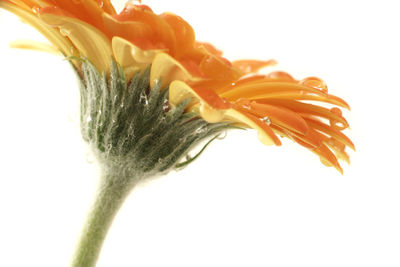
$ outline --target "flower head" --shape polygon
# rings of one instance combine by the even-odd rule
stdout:
[[[273,72],[266,75],[257,74],[261,68],[276,64],[275,60],[241,60],[232,62],[222,56],[222,52],[210,44],[196,41],[192,27],[180,17],[171,13],[155,14],[148,6],[128,3],[121,12],[117,13],[109,0],[0,0],[0,6],[14,13],[40,31],[58,51],[70,58],[86,58],[101,72],[110,75],[112,68],[110,58],[114,58],[122,68],[129,81],[137,72],[150,67],[150,87],[169,87],[169,102],[175,106],[185,100],[191,99],[186,111],[194,112],[210,123],[229,121],[236,124],[257,130],[261,141],[265,144],[282,145],[278,136],[287,137],[317,154],[326,165],[331,166],[342,172],[338,159],[349,160],[344,147],[354,148],[353,142],[341,132],[349,126],[338,107],[349,109],[349,105],[342,99],[328,93],[327,86],[321,79],[314,77],[297,80],[285,72]],[[81,61],[73,60],[75,68],[82,74],[82,65]],[[331,108],[315,103],[324,103],[335,106]]]

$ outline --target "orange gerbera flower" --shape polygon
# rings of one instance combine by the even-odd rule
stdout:
[[[275,61],[243,60],[231,62],[222,56],[222,52],[218,50],[210,44],[197,42],[193,30],[189,24],[180,17],[170,13],[156,14],[147,6],[128,3],[118,15],[109,0],[0,0],[0,6],[14,13],[37,29],[64,55],[70,57],[84,57],[94,64],[99,71],[110,73],[110,58],[113,57],[121,65],[129,80],[137,70],[142,70],[151,65],[150,84],[152,88],[160,80],[165,88],[169,86],[169,101],[173,106],[191,96],[190,111],[198,112],[207,122],[231,121],[243,126],[256,129],[262,142],[266,144],[281,145],[277,134],[291,139],[315,153],[322,159],[323,163],[342,171],[337,159],[350,160],[345,151],[346,146],[354,149],[353,142],[341,131],[347,128],[348,124],[338,107],[350,108],[345,101],[328,93],[326,84],[315,76],[298,81],[285,72],[274,72],[267,75],[257,75],[258,69],[275,64]],[[338,106],[330,109],[310,102],[320,102]],[[80,71],[80,64],[77,60],[74,65]]]

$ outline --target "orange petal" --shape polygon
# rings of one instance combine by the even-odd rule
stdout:
[[[258,131],[258,137],[263,144],[268,145],[275,145],[280,146],[281,142],[275,134],[270,126],[266,122],[259,118],[249,113],[235,109],[236,108],[232,108],[227,110],[225,114],[225,118],[234,122],[238,122]]]
[[[261,98],[268,97],[269,94],[278,92],[287,91],[291,91],[303,94],[310,93],[322,96],[327,96],[326,94],[316,89],[292,83],[282,82],[273,82],[263,81],[265,82],[253,83],[249,83],[241,84],[232,88],[232,89],[221,94],[225,97],[231,100],[236,100],[242,98],[257,99]]]
[[[61,32],[63,32],[74,45],[80,53],[83,56],[87,58],[96,66],[100,73],[104,71],[108,73],[110,66],[110,61],[112,54],[111,43],[103,33],[91,25],[84,22],[78,19],[50,14],[41,13],[42,20],[50,25],[59,27]]]
[[[270,66],[273,66],[277,64],[278,63],[274,60],[263,61],[259,60],[236,60],[238,61],[233,61],[232,64],[235,67],[239,69],[245,74],[252,73],[256,72],[262,68]]]
[[[300,116],[294,112],[288,109],[276,106],[264,104],[260,104],[252,101],[245,106],[249,107],[248,112],[252,114],[262,118],[267,117],[271,120],[272,123],[280,126],[290,130],[291,131],[297,132],[304,135],[308,132],[308,126],[304,119]]]
[[[343,174],[343,170],[338,162],[336,157],[332,152],[326,145],[323,145],[313,150],[312,151],[317,154],[320,158],[322,163],[327,166],[332,166],[336,168],[341,174]]]
[[[175,58],[179,58],[194,46],[195,40],[195,34],[191,26],[184,20],[180,17],[170,13],[164,13],[159,16],[168,23],[173,30],[175,35],[177,48],[176,49]]]
[[[125,22],[130,22],[135,21],[143,23],[147,25],[151,28],[152,32],[152,36],[149,40],[157,46],[154,48],[167,48],[172,55],[175,53],[176,47],[176,42],[175,35],[173,30],[167,22],[157,15],[150,10],[128,3],[127,3],[125,7],[121,13],[112,17],[116,18],[118,21]]]
[[[262,103],[282,106],[298,113],[308,114],[321,117],[330,120],[336,121],[348,126],[347,121],[341,116],[337,114],[326,108],[312,104],[304,103],[295,100],[277,99],[265,99],[263,100],[257,100],[257,102]]]
[[[214,92],[210,90],[195,90],[191,87],[185,83],[181,81],[175,80],[170,84],[169,93],[169,100],[172,105],[176,105],[182,101],[188,98],[192,98],[191,109],[196,112],[200,113],[201,117],[211,123],[221,122],[224,118],[225,111],[230,108],[230,103],[226,102],[222,99]]]
[[[98,0],[101,1],[102,5],[100,5],[102,9],[106,12],[111,15],[113,15],[117,14],[110,0]]]
[[[66,56],[76,56],[73,44],[59,32],[59,30],[47,24],[40,19],[29,10],[29,11],[9,1],[0,1],[0,7],[5,9],[13,13],[22,19],[35,28]]]
[[[343,100],[337,97],[333,97],[332,95],[318,95],[308,94],[302,91],[274,91],[276,92],[267,93],[263,95],[259,95],[254,97],[247,97],[250,99],[255,99],[258,101],[266,101],[270,99],[277,99],[282,100],[280,99],[289,100],[304,100],[324,102],[327,103],[332,104],[343,107],[347,109],[349,109],[350,108],[348,104]]]
[[[339,131],[334,129],[328,125],[325,124],[317,120],[305,119],[308,124],[312,127],[330,136],[344,144],[354,150],[355,150],[355,147],[352,141],[345,135]]]
[[[203,42],[196,42],[195,45],[196,48],[204,48],[211,54],[219,57],[223,55],[223,53],[222,51],[217,49],[216,47],[209,43]]]

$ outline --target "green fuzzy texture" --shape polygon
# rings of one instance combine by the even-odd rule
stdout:
[[[101,179],[94,203],[89,213],[73,258],[71,267],[94,267],[98,258],[108,231],[116,214],[133,187],[141,180],[168,172],[171,168],[182,168],[195,160],[213,140],[228,129],[237,128],[228,122],[214,123],[208,123],[196,114],[185,111],[192,99],[186,99],[174,107],[169,104],[168,93],[169,88],[161,88],[161,82],[157,81],[155,86],[150,90],[150,68],[135,74],[131,80],[127,81],[124,71],[113,59],[111,63],[111,70],[109,75],[102,74],[86,59],[72,58],[82,62],[82,71],[78,74],[80,82],[81,110],[81,130],[83,138],[90,146],[99,163],[101,170]],[[187,155],[195,145],[200,142],[209,140],[193,158]]]
[[[84,140],[90,144],[101,165],[105,165],[115,170],[119,165],[123,165],[125,169],[131,169],[141,176],[148,176],[165,172],[175,167],[182,167],[193,161],[198,155],[184,162],[182,160],[195,145],[204,140],[210,139],[229,129],[236,128],[227,122],[217,123],[208,123],[196,114],[185,111],[191,99],[187,99],[174,107],[170,106],[168,99],[168,88],[162,88],[159,80],[151,91],[149,84],[150,68],[135,74],[131,80],[127,82],[123,69],[112,59],[111,70],[108,80],[105,74],[100,74],[94,66],[87,60],[83,60],[81,79],[81,129]]]

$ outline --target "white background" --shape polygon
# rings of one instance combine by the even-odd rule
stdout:
[[[118,215],[106,241],[98,266],[102,267],[205,266],[249,266],[253,267],[332,266],[350,267],[363,266],[400,266],[400,239],[399,102],[400,44],[398,40],[400,19],[396,1],[323,1],[319,0],[295,1],[286,0],[274,1],[180,1],[150,0],[145,2],[157,12],[171,11],[182,16],[192,24],[199,40],[212,42],[231,59],[247,58],[276,59],[280,62],[278,69],[289,71],[297,78],[316,76],[326,79],[330,92],[343,98],[351,104],[352,112],[344,112],[352,128],[346,132],[356,144],[357,152],[350,152],[352,164],[344,167],[344,176],[322,165],[316,156],[288,140],[284,141],[282,147],[264,147],[253,132],[230,132],[224,140],[217,141],[193,164],[182,171],[142,184],[135,189]],[[1,39],[0,46],[0,265],[5,267],[36,266],[46,267],[67,266],[96,185],[96,170],[80,138],[78,118],[78,87],[74,76],[67,63],[52,55],[36,52],[8,49],[8,43],[16,39],[41,39],[37,32],[2,10],[0,16]]]

